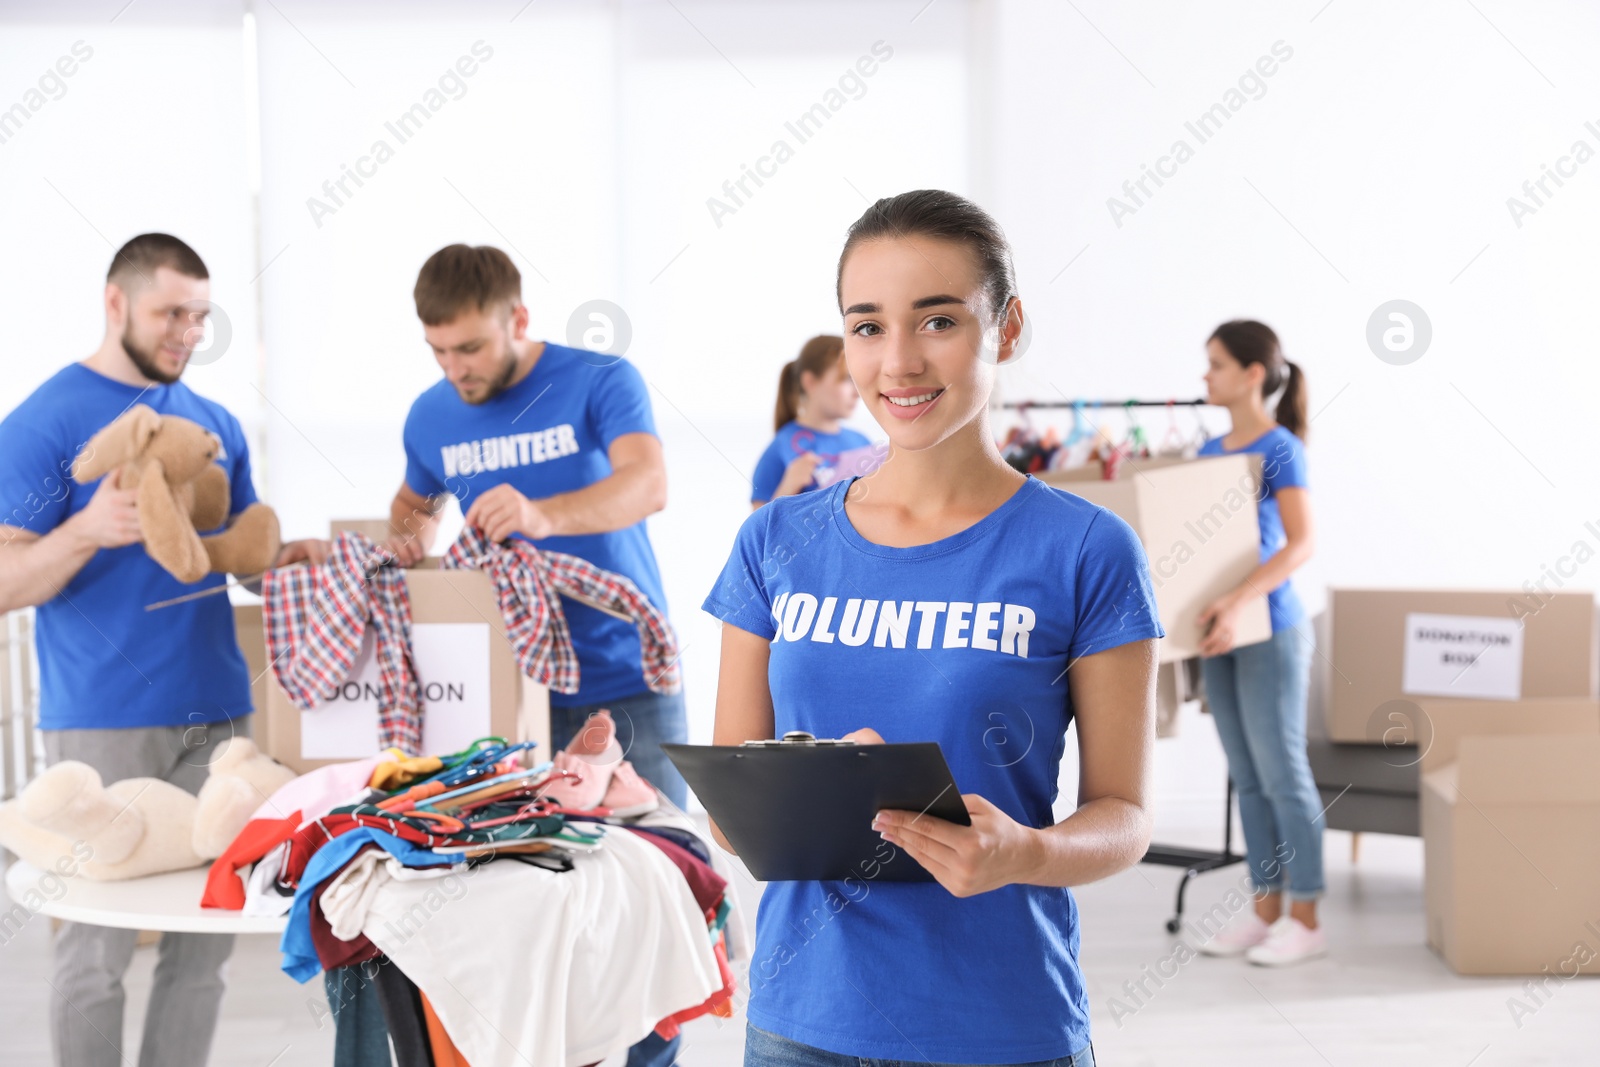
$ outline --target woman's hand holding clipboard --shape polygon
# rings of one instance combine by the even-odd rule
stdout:
[[[1038,862],[1036,831],[1019,823],[979,794],[961,795],[972,824],[964,826],[929,814],[895,809],[880,810],[871,824],[883,839],[903,849],[956,897],[972,896],[1027,879],[1027,872]],[[842,739],[860,744],[884,744],[884,739],[872,728],[863,728],[844,735]]]

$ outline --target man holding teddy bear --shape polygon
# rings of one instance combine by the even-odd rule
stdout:
[[[248,734],[251,680],[236,641],[228,597],[202,597],[149,616],[144,605],[224,583],[221,573],[186,586],[145,552],[136,489],[120,485],[116,468],[88,486],[73,483],[74,460],[94,435],[136,404],[199,424],[220,443],[215,460],[228,478],[228,524],[256,503],[246,439],[237,419],[219,404],[198,396],[179,380],[203,333],[210,278],[202,260],[187,244],[166,234],[144,234],[129,241],[113,257],[104,292],[106,330],[97,351],[51,376],[0,423],[0,612],[36,606],[41,728],[48,761],[79,760],[92,766],[106,783],[153,776],[198,793],[217,745],[236,733]],[[58,934],[50,1021],[57,1062],[76,1066],[122,1064],[123,977],[135,946],[137,932],[67,922]],[[208,1057],[224,984],[221,969],[232,949],[232,936],[167,932],[162,939],[138,1062],[149,1067],[199,1067]],[[285,545],[276,562],[321,558],[323,542]]]

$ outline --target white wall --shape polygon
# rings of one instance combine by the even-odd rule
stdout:
[[[1321,584],[1520,586],[1570,548],[1597,511],[1589,413],[1600,378],[1588,305],[1598,276],[1592,244],[1600,212],[1600,161],[1582,167],[1541,211],[1515,226],[1504,202],[1580,137],[1600,151],[1600,131],[1588,132],[1595,75],[1587,54],[1600,12],[1577,4],[1316,3],[1152,4],[999,4],[991,203],[1017,244],[1022,291],[1035,317],[1035,345],[1010,386],[1013,395],[1199,396],[1203,340],[1221,319],[1245,315],[1270,322],[1309,375],[1313,412],[1310,460],[1319,533],[1319,553],[1302,581],[1315,600]],[[1368,315],[1394,297],[1420,304],[1434,325],[1431,349],[1408,367],[1381,363],[1364,340]],[[1184,129],[1280,39],[1294,54],[1205,145]],[[1105,202],[1182,136],[1195,156],[1118,227]],[[1596,563],[1568,583],[1592,589]]]
[[[246,170],[246,87],[238,5],[152,0],[111,23],[118,5],[84,5],[75,21],[47,21],[19,3],[0,7],[0,112],[22,103],[29,113],[21,125],[0,126],[0,283],[7,329],[0,361],[0,411],[8,411],[47,377],[97,348],[104,334],[103,293],[106,272],[116,248],[139,233],[157,230],[176,234],[198,249],[212,274],[212,299],[229,320],[234,342],[211,362],[194,365],[185,378],[193,387],[229,406],[252,432],[257,428],[256,357],[257,314],[250,284],[255,256]],[[28,95],[75,47],[88,57],[34,98]]]

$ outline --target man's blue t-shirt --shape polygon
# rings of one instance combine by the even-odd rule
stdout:
[[[441,380],[415,401],[405,422],[406,485],[425,497],[453,493],[465,514],[478,494],[499,484],[510,484],[532,501],[582,489],[612,474],[608,449],[620,435],[656,432],[646,385],[635,367],[626,361],[547,342],[536,364],[521,382],[480,405],[466,404],[447,380]],[[582,706],[639,694],[646,690],[640,639],[634,625],[582,604],[563,599],[562,609],[570,627],[580,670],[578,694],[550,693],[551,706]],[[644,521],[618,531],[527,540],[541,549],[573,555],[630,579],[663,614],[667,605]]]
[[[872,441],[852,429],[842,427],[836,434],[821,433],[792,420],[778,430],[773,440],[761,455],[752,478],[751,503],[763,503],[772,499],[789,464],[804,453],[815,452],[827,460],[845,451],[870,445]],[[815,489],[814,480],[803,491]]]
[[[1072,706],[1067,677],[1072,661],[1125,643],[1162,636],[1144,551],[1126,522],[1099,506],[1030,478],[1000,507],[966,530],[928,545],[899,548],[871,544],[854,529],[842,507],[852,479],[817,492],[777,499],[745,520],[727,564],[703,608],[724,622],[772,641],[768,672],[777,734],[800,729],[825,738],[872,726],[889,742],[939,742],[960,792],[981,794],[1025,826],[1050,827]],[[844,881],[768,883],[760,902],[748,1014],[752,1024],[797,1041],[847,1056],[961,1063],[1023,1062],[1069,1056],[1090,1043],[1088,1005],[1078,958],[1079,925],[1069,889],[1013,885],[962,900],[936,883],[874,882],[868,873]]]
[[[236,641],[232,610],[227,595],[212,595],[146,613],[144,605],[223,584],[226,577],[213,573],[192,586],[181,583],[150,558],[141,543],[98,551],[58,594],[36,608],[37,647],[40,669],[40,724],[43,729],[116,728],[205,724],[247,715],[252,710],[251,679]],[[46,381],[0,422],[0,523],[44,536],[87,505],[101,482],[79,486],[69,476],[74,458],[92,436],[136,403],[201,424],[219,436],[223,446],[217,460],[231,479],[230,516],[255,502],[246,438],[237,420],[219,404],[199,396],[181,382],[142,388],[118,382],[79,364],[71,364]]]
[[[1275,427],[1238,450],[1225,449],[1222,437],[1208,439],[1199,450],[1200,457],[1247,453],[1262,454],[1263,483],[1258,505],[1260,536],[1260,560],[1264,562],[1283,548],[1286,538],[1276,494],[1282,489],[1308,487],[1304,442],[1283,426]],[[1304,619],[1304,609],[1290,580],[1286,580],[1267,595],[1273,633],[1298,625]]]

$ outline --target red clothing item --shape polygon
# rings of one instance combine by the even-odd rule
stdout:
[[[724,986],[700,1005],[680,1011],[658,1023],[654,1032],[665,1040],[671,1040],[678,1035],[682,1023],[711,1013],[723,1018],[732,1018],[732,999],[736,990],[736,983],[726,958],[725,937],[720,935],[713,949]]]
[[[245,884],[238,874],[239,870],[256,862],[279,845],[294,836],[302,818],[301,812],[297,811],[282,819],[257,819],[250,821],[223,853],[211,865],[201,903],[202,907],[240,911],[245,905]]]
[[[378,957],[382,954],[363,933],[349,941],[341,940],[334,935],[321,907],[322,896],[335,879],[330,877],[317,886],[313,894],[309,915],[310,935],[319,961],[325,971],[361,963]],[[377,849],[378,845],[367,845],[358,854]]]
[[[398,818],[362,814],[341,813],[328,815],[307,823],[292,834],[280,879],[284,884],[297,886],[312,856],[327,842],[360,826],[376,828],[414,844],[429,847],[453,844],[455,840],[447,834],[425,832]]]

